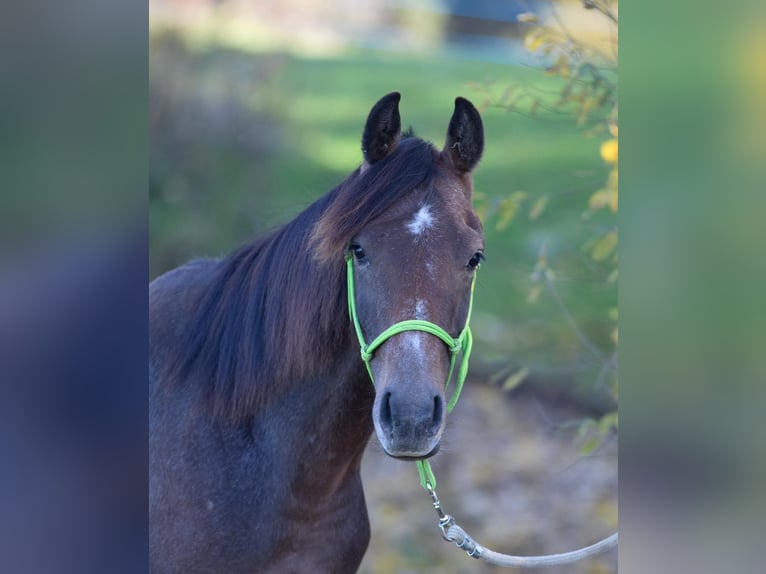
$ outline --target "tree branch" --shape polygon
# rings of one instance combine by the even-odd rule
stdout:
[[[549,273],[543,273],[547,285],[555,300],[574,333],[583,346],[597,359],[602,367],[607,361],[607,359],[597,346],[580,330],[575,320],[562,300]]]

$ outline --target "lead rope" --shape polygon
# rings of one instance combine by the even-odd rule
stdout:
[[[370,363],[375,350],[387,340],[397,334],[412,330],[426,332],[439,338],[447,345],[451,355],[449,372],[445,386],[445,391],[449,386],[458,355],[462,350],[462,356],[456,379],[455,389],[447,405],[447,413],[453,410],[458,400],[467,375],[468,363],[472,348],[472,335],[469,325],[472,310],[474,289],[476,278],[475,272],[472,280],[469,304],[465,326],[457,338],[451,337],[444,329],[433,323],[421,320],[408,320],[397,323],[386,329],[368,345],[365,341],[355,304],[355,287],[353,261],[350,253],[347,253],[347,289],[349,313],[360,345],[361,356],[373,384],[374,380]],[[519,568],[536,568],[571,563],[607,551],[617,545],[618,537],[616,533],[590,546],[577,550],[559,554],[536,556],[515,556],[495,552],[480,545],[458,525],[453,517],[443,511],[435,490],[436,486],[436,479],[428,460],[420,460],[416,462],[422,488],[430,493],[433,505],[439,517],[438,525],[445,540],[453,542],[470,556],[496,565]]]
[[[577,550],[557,554],[534,556],[519,556],[500,553],[489,549],[476,542],[462,527],[458,525],[453,517],[443,511],[435,490],[429,483],[425,488],[431,495],[433,506],[439,518],[438,525],[445,540],[451,542],[466,552],[469,557],[480,559],[492,564],[505,567],[522,568],[539,568],[576,562],[595,555],[603,553],[617,546],[618,540],[618,532],[592,545]]]

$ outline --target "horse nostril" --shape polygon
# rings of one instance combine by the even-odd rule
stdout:
[[[386,392],[382,399],[380,409],[380,418],[379,418],[381,426],[387,430],[389,434],[393,437],[393,424],[390,401],[391,397],[391,392]]]
[[[431,430],[435,433],[441,425],[443,414],[443,402],[440,396],[436,395],[434,398],[434,405]]]

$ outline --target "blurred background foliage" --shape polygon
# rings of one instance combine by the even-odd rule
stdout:
[[[519,446],[508,457],[528,456],[547,468],[564,457],[591,461],[563,474],[571,480],[593,482],[600,490],[585,494],[571,525],[552,515],[538,521],[536,538],[495,528],[498,550],[513,551],[510,542],[519,543],[517,553],[554,552],[589,543],[616,527],[617,304],[618,119],[617,114],[617,3],[608,0],[562,1],[397,0],[335,1],[151,0],[150,7],[150,270],[152,278],[198,255],[224,255],[238,245],[286,221],[341,180],[361,162],[360,139],[365,116],[378,97],[396,89],[402,93],[402,121],[441,147],[455,96],[466,96],[479,107],[486,127],[486,153],[475,175],[475,205],[486,227],[487,260],[479,276],[473,323],[476,342],[470,376],[486,389],[465,395],[471,409],[502,422],[499,437],[521,423],[503,418],[521,404],[544,413],[521,430],[542,429],[546,439]],[[409,538],[376,546],[376,524],[400,519],[408,502],[374,504],[368,480],[367,492],[373,526],[373,545],[364,566],[369,572],[432,571]],[[464,481],[533,499],[533,480],[507,481],[488,486],[479,469]],[[453,549],[438,546],[425,553],[444,555],[443,571],[480,570]],[[368,457],[365,474],[390,476],[401,467],[381,457]],[[596,521],[591,540],[575,537],[571,529]],[[615,561],[583,564],[581,572],[611,571]],[[432,522],[427,502],[414,520]],[[454,436],[465,430],[465,419],[456,418]],[[441,542],[436,530],[427,534],[429,545]],[[505,410],[493,416],[483,408]],[[386,480],[379,490],[400,481]]]

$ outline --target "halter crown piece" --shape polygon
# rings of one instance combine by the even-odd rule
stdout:
[[[428,333],[441,339],[448,347],[450,354],[450,367],[445,386],[445,391],[449,386],[458,356],[462,350],[462,355],[452,396],[449,400],[447,406],[447,412],[451,412],[454,408],[460,395],[467,373],[469,360],[472,348],[472,335],[469,325],[473,302],[474,289],[476,278],[475,271],[472,281],[468,311],[464,328],[455,339],[439,326],[426,320],[407,320],[396,323],[383,331],[368,345],[365,341],[356,307],[355,298],[354,266],[351,254],[347,252],[345,256],[347,264],[347,285],[349,314],[354,326],[361,350],[361,357],[366,367],[371,380],[375,384],[370,363],[374,353],[385,341],[398,334],[408,331],[420,331]],[[421,459],[417,464],[421,485],[425,490],[436,489],[436,480],[429,462]]]

